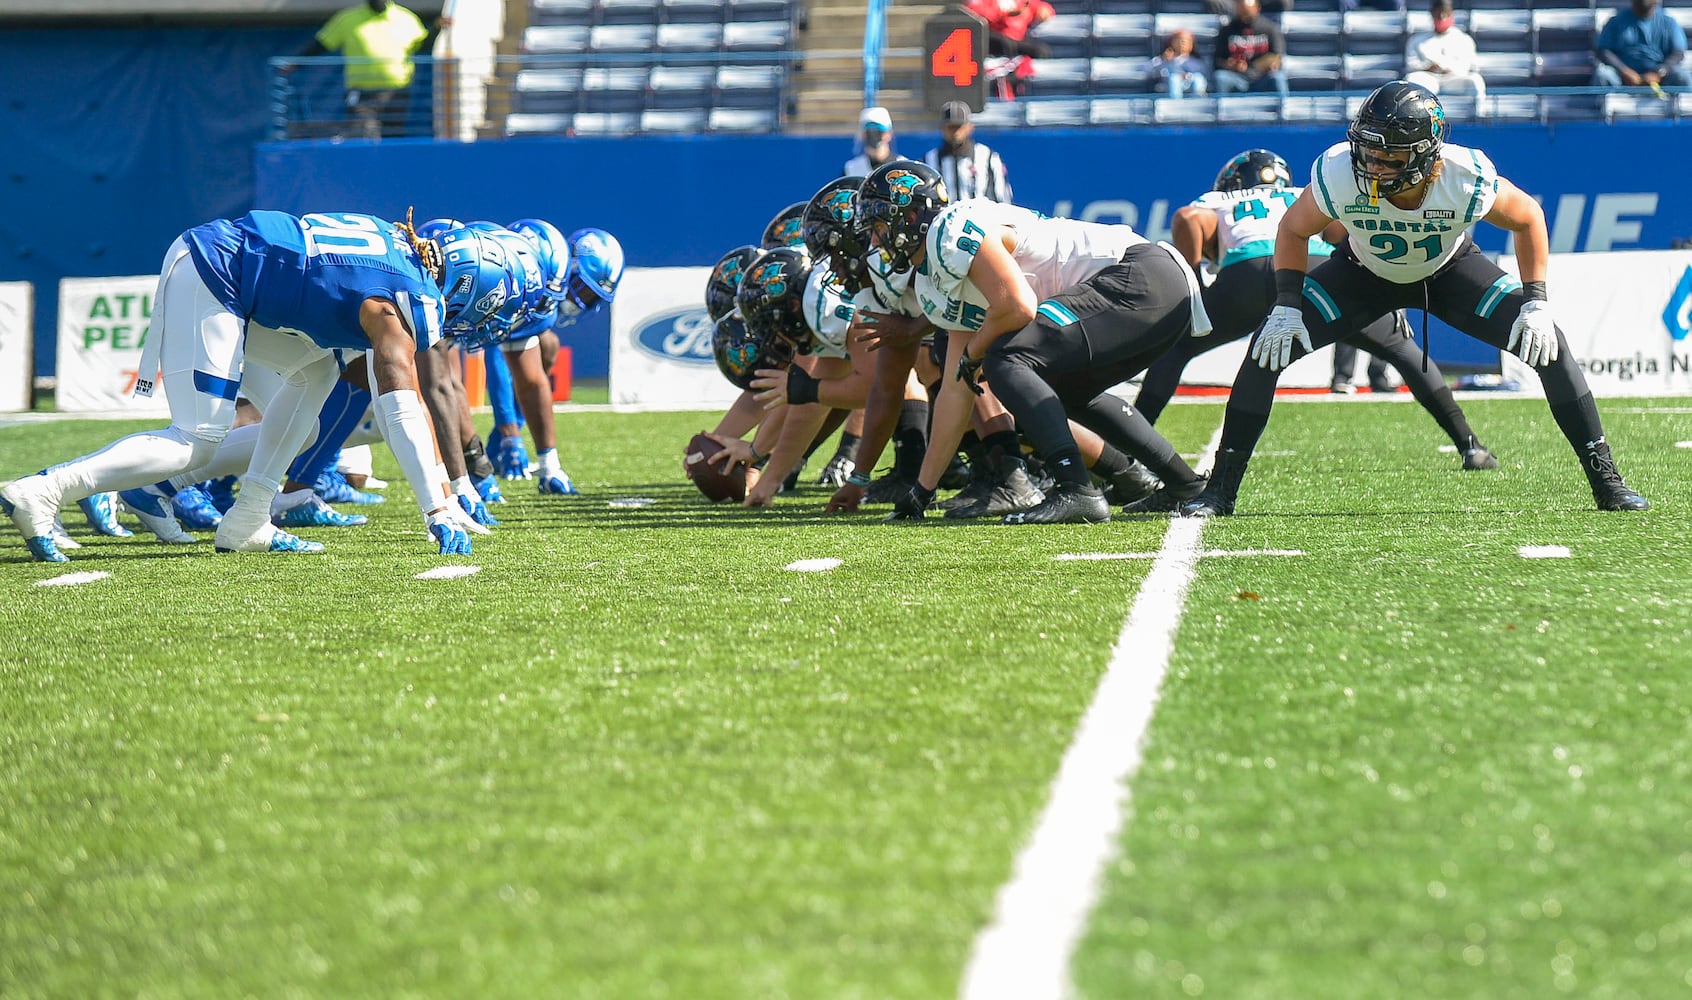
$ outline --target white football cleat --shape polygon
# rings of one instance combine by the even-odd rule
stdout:
[[[124,507],[141,521],[142,525],[155,535],[160,542],[171,544],[193,544],[198,540],[182,528],[175,516],[169,499],[144,488],[121,491],[119,497]]]

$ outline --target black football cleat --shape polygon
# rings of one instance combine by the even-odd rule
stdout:
[[[1054,524],[1105,523],[1111,519],[1110,506],[1102,490],[1091,485],[1081,486],[1061,482],[1046,493],[1043,501],[1030,509],[1006,515],[1001,522],[1005,524]]]
[[[1180,509],[1185,503],[1199,497],[1208,483],[1208,479],[1201,476],[1185,486],[1165,486],[1146,496],[1132,503],[1124,505],[1123,514],[1144,514],[1173,513]]]
[[[953,506],[944,513],[945,518],[966,519],[1002,516],[1031,509],[1043,501],[1046,496],[1033,485],[1022,462],[1018,460],[1007,460],[1008,471],[994,481],[990,480],[986,491],[978,498],[968,504]]]
[[[863,502],[874,504],[893,504],[911,488],[912,482],[892,472],[888,473],[872,481],[866,489]]]
[[[1178,511],[1181,517],[1210,517],[1229,516],[1234,513],[1237,494],[1249,460],[1247,455],[1224,451],[1217,456],[1205,488],[1194,498],[1182,504]]]
[[[1149,496],[1161,488],[1163,484],[1159,477],[1139,461],[1132,461],[1127,470],[1110,477],[1104,488],[1107,501],[1113,505],[1130,504]]]
[[[1610,448],[1605,439],[1601,438],[1594,442],[1588,442],[1582,464],[1589,480],[1598,509],[1606,511],[1642,511],[1649,508],[1649,503],[1644,497],[1627,486],[1616,468]]]
[[[1499,464],[1494,454],[1471,435],[1468,440],[1467,446],[1461,450],[1462,460],[1462,468],[1467,471],[1478,470],[1495,470],[1499,468]]]
[[[928,507],[933,503],[935,492],[913,484],[895,501],[894,511],[883,519],[884,523],[893,523],[923,520]]]

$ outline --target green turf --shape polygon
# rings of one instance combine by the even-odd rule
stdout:
[[[68,568],[31,564],[10,528],[0,539],[0,996],[944,997],[954,994],[969,948],[1034,821],[1149,561],[1053,562],[1064,551],[1156,551],[1165,525],[1153,517],[1099,527],[879,526],[873,514],[823,519],[815,486],[763,513],[706,505],[679,476],[679,447],[710,415],[562,413],[562,457],[585,496],[549,499],[510,483],[501,526],[467,560],[433,557],[392,462],[378,464],[395,497],[360,528],[305,533],[331,544],[324,556],[231,557],[137,540],[87,539]],[[1541,403],[1484,399],[1469,411],[1506,468],[1464,475],[1413,406],[1279,406],[1236,517],[1207,527],[1206,548],[1302,548],[1302,558],[1209,558],[1200,563],[1114,873],[1074,971],[1088,995],[1335,996],[1662,996],[1685,990],[1692,945],[1692,828],[1686,817],[1688,561],[1682,556],[1689,417],[1629,403],[1604,409],[1623,469],[1659,506],[1643,516],[1599,515]],[[72,421],[0,428],[0,479],[99,445],[130,426]],[[1162,424],[1183,449],[1197,452],[1221,418],[1219,405],[1172,407]],[[453,560],[483,567],[467,579],[419,582],[412,574]],[[33,587],[69,568],[113,574],[81,587]],[[1571,560],[1522,561],[1521,544],[1567,544]],[[829,573],[787,573],[790,561],[841,558]],[[606,504],[631,495],[658,501],[638,510]]]

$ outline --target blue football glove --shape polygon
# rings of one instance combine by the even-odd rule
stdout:
[[[561,470],[554,474],[542,474],[538,481],[539,490],[540,494],[573,495],[580,495],[569,475]]]
[[[473,490],[467,493],[461,492],[456,494],[457,499],[464,511],[475,523],[486,526],[497,526],[499,522],[489,513],[480,495]]]
[[[529,457],[521,438],[501,436],[496,440],[489,442],[488,456],[498,474],[507,479],[531,479],[528,469]]]
[[[471,554],[472,548],[469,535],[457,522],[449,510],[442,510],[427,515],[426,521],[430,535],[439,543],[439,554]]]
[[[488,504],[505,503],[506,501],[498,485],[497,477],[490,475],[474,481],[475,488],[482,500]]]

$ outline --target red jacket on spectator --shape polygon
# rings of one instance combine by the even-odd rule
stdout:
[[[989,54],[1009,56],[1019,54],[1033,55],[1021,43],[1033,27],[1055,15],[1055,8],[1046,0],[969,0],[966,7],[985,21],[989,32]],[[1035,74],[1033,59],[1024,59],[1017,68],[1015,75],[1018,80],[1025,80]]]

